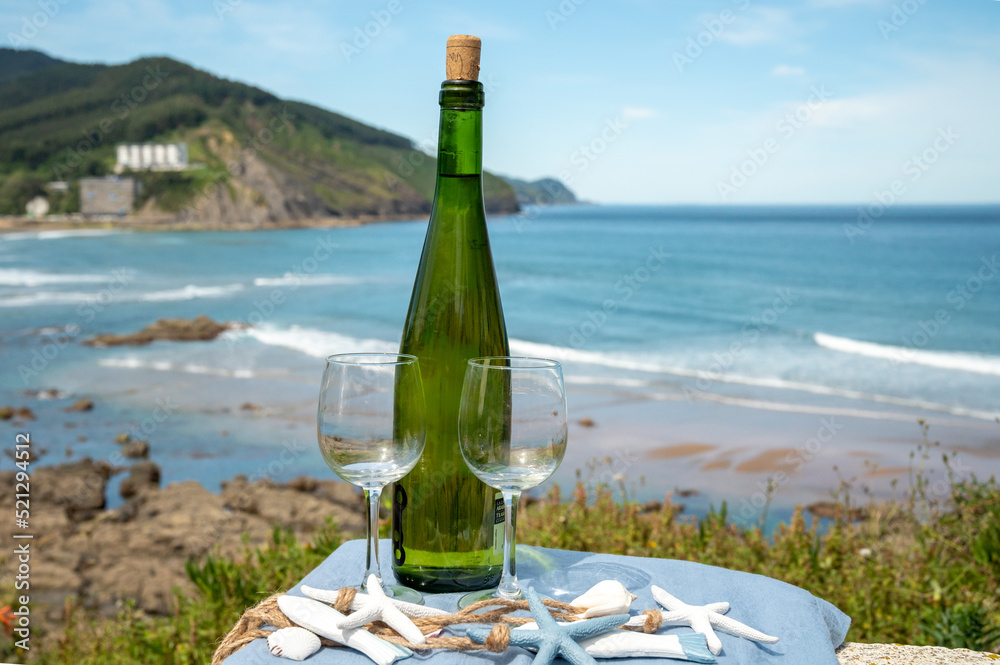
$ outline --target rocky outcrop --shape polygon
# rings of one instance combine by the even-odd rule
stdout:
[[[300,478],[286,485],[237,477],[226,484],[222,494],[211,492],[195,482],[175,483],[159,490],[159,469],[153,462],[143,461],[125,469],[130,473],[121,483],[120,493],[130,500],[115,510],[104,510],[107,481],[117,470],[105,463],[85,459],[75,463],[33,469],[30,532],[34,535],[31,565],[32,613],[41,628],[59,630],[67,598],[104,614],[113,614],[125,599],[134,599],[138,608],[149,613],[169,613],[174,603],[173,589],[192,590],[185,571],[185,561],[214,552],[233,557],[242,554],[246,548],[269,544],[275,524],[289,528],[305,542],[332,517],[346,537],[362,535],[365,527],[361,495],[348,483]],[[0,575],[9,580],[14,572],[15,558],[0,552]],[[0,496],[0,511],[13,512],[12,493]],[[13,472],[3,472],[0,481],[13,488]]]
[[[35,415],[29,407],[22,407],[0,406],[0,420],[22,419],[25,420],[35,420]]]
[[[122,445],[121,452],[124,457],[134,459],[138,458],[143,459],[148,458],[150,447],[148,441],[142,440],[132,440],[134,441],[129,441]]]
[[[179,341],[211,341],[227,330],[237,326],[233,323],[218,323],[206,316],[202,315],[191,319],[176,318],[172,319],[161,319],[137,332],[123,335],[115,334],[102,334],[84,342],[85,345],[102,347],[128,345],[146,345],[156,340]]]
[[[877,663],[881,665],[953,665],[997,663],[1000,658],[997,654],[977,652],[965,649],[950,649],[934,646],[914,646],[895,644],[875,644],[845,643],[837,649],[838,662],[842,665],[865,665]]]
[[[159,488],[161,474],[159,466],[153,461],[141,461],[129,467],[129,476],[122,480],[119,486],[119,493],[122,498],[129,499],[143,492]]]

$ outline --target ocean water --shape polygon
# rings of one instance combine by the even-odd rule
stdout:
[[[680,405],[706,401],[739,409],[722,413],[829,413],[876,422],[935,417],[977,433],[976,446],[992,440],[999,448],[1000,381],[1000,207],[899,207],[860,225],[856,207],[643,207],[575,206],[531,210],[529,215],[491,219],[491,241],[513,353],[563,359],[573,416],[583,417],[597,394],[625,401],[663,398]],[[113,458],[115,434],[126,430],[150,440],[167,482],[192,478],[212,485],[239,472],[284,479],[303,473],[328,477],[315,442],[315,399],[325,354],[397,348],[427,222],[413,221],[348,228],[219,233],[56,231],[0,235],[0,404],[29,405],[40,417],[23,425],[48,452],[43,464],[80,457]],[[95,334],[133,332],[162,317],[192,317],[200,314],[252,324],[207,343],[156,343],[143,347],[92,348],[79,343]],[[614,436],[605,429],[603,447],[571,448],[559,479],[614,446]],[[65,406],[82,395],[96,399],[94,412],[67,415]],[[670,482],[646,480],[647,494],[661,496]],[[59,399],[40,400],[34,390],[62,390]],[[653,431],[669,431],[672,423],[653,421]],[[632,427],[631,415],[621,415],[620,427]]]

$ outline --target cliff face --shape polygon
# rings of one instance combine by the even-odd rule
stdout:
[[[136,215],[220,225],[249,223],[265,226],[273,223],[333,217],[425,215],[429,211],[434,187],[435,160],[416,149],[410,140],[308,104],[283,100],[258,88],[219,78],[169,58],[147,58],[117,66],[75,64],[50,58],[37,52],[0,49],[0,208],[0,214],[23,214],[26,201],[38,195],[47,196],[45,182],[112,173],[116,162],[115,145],[122,142],[184,142],[188,147],[190,169],[175,172],[125,171],[142,184],[136,207]],[[513,188],[499,177],[484,174],[487,211],[502,214],[519,210]],[[53,212],[73,212],[73,189],[53,205]]]

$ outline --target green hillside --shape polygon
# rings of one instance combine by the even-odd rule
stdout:
[[[120,142],[186,141],[190,162],[204,167],[180,172],[142,172],[134,174],[144,185],[137,204],[140,216],[170,216],[197,221],[266,223],[308,218],[424,214],[429,210],[434,184],[434,160],[416,149],[410,140],[308,104],[281,99],[259,88],[223,79],[168,58],[146,58],[115,66],[68,63],[35,51],[0,49],[0,214],[23,214],[26,201],[44,192],[45,182],[111,173],[115,163],[115,145]],[[513,188],[498,177],[484,175],[488,211],[509,212],[518,210]],[[73,188],[66,194],[49,197],[55,211],[73,212],[79,204]]]
[[[534,205],[573,204],[579,203],[574,193],[560,181],[554,178],[544,178],[534,181],[527,181],[510,177],[502,176],[514,189],[518,203],[523,206]]]

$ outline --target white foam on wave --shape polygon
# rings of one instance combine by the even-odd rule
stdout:
[[[916,364],[944,369],[963,371],[1000,376],[1000,357],[961,352],[932,351],[903,347],[893,346],[861,341],[816,332],[812,337],[818,346],[845,353],[888,360],[895,365],[904,364]]]
[[[260,277],[253,280],[254,286],[292,286],[296,287],[301,286],[348,285],[363,283],[361,278],[347,275],[329,274],[321,274],[303,275],[292,273],[286,273],[279,277]]]
[[[252,378],[259,376],[252,371],[244,369],[230,370],[222,368],[186,363],[175,363],[167,361],[149,361],[134,357],[126,357],[122,358],[111,358],[98,360],[100,366],[127,369],[135,369],[180,372],[193,374],[206,375],[230,378]]]
[[[928,401],[898,397],[855,390],[767,377],[753,377],[672,366],[637,360],[624,356],[606,353],[579,350],[513,339],[510,343],[513,354],[545,357],[567,362],[576,362],[632,371],[679,376],[708,382],[709,386],[716,382],[809,393],[882,403],[992,421],[999,417],[1000,413],[947,405]],[[706,395],[708,389],[696,384],[692,388]]]
[[[260,326],[237,331],[230,331],[224,334],[231,337],[249,337],[268,345],[283,347],[304,353],[313,357],[324,358],[329,355],[340,353],[365,352],[394,352],[398,350],[398,343],[374,339],[361,339],[333,332],[305,327],[295,326],[285,329],[269,326]]]
[[[224,296],[244,289],[244,284],[231,284],[220,286],[205,286],[189,285],[179,289],[149,292],[137,296],[136,300],[150,302],[169,301],[188,300],[200,298],[207,298]]]
[[[54,274],[22,269],[0,269],[0,285],[9,286],[15,286],[32,287],[49,284],[56,284],[91,283],[104,281],[110,278],[105,275],[83,274]]]
[[[991,421],[1000,415],[996,413],[920,400],[773,378],[717,373],[642,361],[622,355],[580,350],[516,339],[511,339],[511,354],[550,358],[562,361],[656,374],[665,374],[715,382],[810,393],[893,405]],[[330,331],[296,326],[285,329],[268,326],[226,332],[225,336],[251,338],[265,344],[287,348],[318,358],[337,353],[362,352],[395,352],[399,342],[357,338]],[[759,408],[813,412],[824,407],[800,406],[723,396],[701,389],[697,384],[691,387],[697,391],[698,397],[748,406],[761,402]],[[633,388],[654,387],[656,382],[623,377],[601,377],[580,376],[569,379],[571,383],[596,384]],[[871,417],[872,412],[830,407],[829,412]],[[896,415],[890,417],[912,419],[912,415]]]
[[[0,298],[0,307],[14,307],[44,305],[61,305],[74,304],[95,303],[100,300],[100,294],[76,292],[37,292],[35,293],[11,296]]]
[[[61,291],[45,291],[4,297],[0,298],[0,307],[14,307],[48,305],[87,304],[101,304],[106,305],[110,302],[157,302],[190,300],[204,298],[222,297],[244,289],[244,284],[231,284],[220,286],[204,286],[188,285],[179,289],[144,292],[124,292],[110,296],[108,292],[92,293]]]
[[[837,416],[908,422],[913,422],[913,414],[885,411],[878,411],[867,409],[854,409],[819,405],[799,404],[737,397],[708,393],[697,396],[694,401],[707,401],[748,408],[789,413]],[[686,397],[676,394],[653,393],[649,396],[653,399],[668,401],[686,400]]]
[[[86,237],[103,236],[124,233],[127,231],[108,230],[100,229],[78,229],[76,230],[59,230],[28,232],[19,232],[0,234],[0,242],[9,241],[34,239],[41,240],[47,240],[77,237]]]

